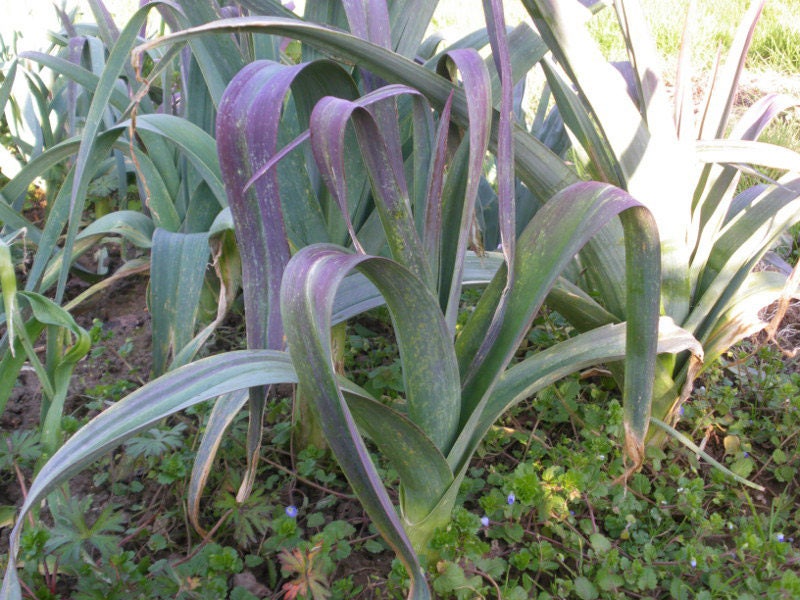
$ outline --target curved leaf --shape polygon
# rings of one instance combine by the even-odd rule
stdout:
[[[110,234],[117,234],[122,236],[137,247],[144,248],[151,248],[154,229],[153,221],[139,211],[122,210],[107,214],[92,222],[77,235],[77,240],[92,236]]]
[[[277,146],[283,105],[293,85],[304,86],[299,98],[306,104],[328,93],[337,93],[347,96],[356,93],[352,83],[347,84],[347,76],[339,67],[326,70],[328,84],[321,84],[323,65],[313,63],[289,66],[267,61],[255,61],[240,71],[227,88],[222,100],[217,121],[217,141],[221,167],[242,252],[243,276],[250,283],[245,289],[245,305],[248,322],[248,343],[251,348],[279,347],[284,343],[280,320],[278,296],[281,277],[290,255],[277,169],[270,169],[249,188],[245,186],[252,176],[278,152]],[[293,202],[309,209],[312,205],[300,194]],[[289,211],[297,211],[292,202],[286,202]],[[314,211],[308,210],[305,215],[313,215]]]
[[[199,445],[196,451],[187,493],[187,510],[189,519],[196,531],[202,535],[207,535],[199,521],[199,515],[201,496],[211,470],[218,450],[223,440],[224,434],[247,402],[249,395],[246,389],[226,394],[217,399],[209,416]]]
[[[572,373],[595,365],[623,360],[626,355],[627,323],[606,325],[578,335],[544,350],[524,360],[508,370],[502,375],[483,413],[474,438],[478,441],[506,410],[550,384]],[[703,357],[703,349],[699,342],[687,331],[677,326],[670,317],[662,317],[659,321],[657,353],[676,354],[687,349],[699,357]]]
[[[147,114],[136,116],[136,129],[158,134],[166,140],[176,144],[201,175],[213,193],[219,204],[223,209],[227,204],[226,189],[222,179],[215,140],[199,127],[183,118],[167,114]],[[122,122],[120,126],[126,126],[129,122]]]
[[[328,188],[334,193],[341,211],[346,217],[353,241],[357,248],[363,252],[349,217],[347,207],[347,186],[344,167],[345,149],[345,132],[347,125],[352,119],[363,158],[371,178],[377,207],[392,256],[399,262],[412,270],[422,281],[431,282],[431,276],[427,262],[422,252],[422,244],[414,224],[407,184],[403,172],[402,160],[396,160],[401,154],[399,144],[394,148],[390,147],[391,141],[383,136],[381,130],[371,112],[361,106],[361,100],[356,102],[330,97],[321,99],[312,112],[310,124],[310,137],[315,159]],[[388,100],[390,91],[399,94],[417,94],[413,89],[395,86],[382,88],[376,92]]]
[[[446,490],[455,480],[444,456],[425,433],[404,414],[371,397],[368,393],[348,381],[340,381],[344,396],[359,428],[368,435],[379,450],[390,462],[397,471],[401,482],[402,493],[400,506],[407,530],[427,518],[440,502],[442,490]]]
[[[620,214],[626,233],[627,311],[628,315],[628,353],[626,357],[625,412],[629,452],[636,463],[644,456],[639,453],[647,430],[655,359],[656,329],[659,307],[660,264],[657,232],[652,215],[624,191],[605,184],[590,182],[572,186],[555,196],[536,213],[518,240],[515,268],[517,272],[515,287],[510,291],[507,311],[495,344],[490,349],[482,363],[469,373],[463,384],[462,430],[469,432],[475,427],[467,424],[477,422],[492,391],[494,383],[508,365],[534,317],[559,275],[586,242],[611,219]],[[484,295],[457,341],[457,352],[460,361],[471,356],[480,345],[501,292],[502,269]],[[466,449],[467,439],[462,436],[448,459],[451,465],[461,464],[469,455]]]
[[[682,325],[703,341],[721,314],[727,310],[727,305],[764,253],[771,248],[777,239],[788,226],[800,220],[800,178],[785,177],[776,185],[770,186],[744,210],[738,212],[732,217],[718,237],[697,285],[695,307]]]
[[[343,249],[328,245],[313,245],[299,251],[287,266],[281,292],[281,306],[291,355],[303,382],[305,392],[319,411],[321,425],[333,452],[356,493],[378,529],[406,566],[412,578],[411,597],[425,597],[429,593],[415,551],[402,525],[398,520],[390,499],[377,473],[337,384],[332,363],[329,332],[335,293],[345,275],[356,267],[369,278],[383,294],[395,324],[402,364],[410,420],[419,426],[437,447],[447,449],[455,434],[459,409],[459,380],[449,335],[436,300],[419,280],[404,267],[388,259],[350,254]],[[392,420],[380,426],[386,436],[393,428]]]
[[[93,419],[70,438],[42,468],[32,483],[10,537],[9,557],[0,597],[4,600],[20,597],[18,579],[16,573],[16,556],[19,550],[19,538],[27,513],[44,499],[57,486],[130,437],[153,426],[166,417],[196,404],[237,390],[274,383],[297,382],[295,373],[288,354],[272,351],[236,351],[207,358],[170,372],[137,390]]]
[[[295,38],[308,43],[329,54],[332,58],[359,64],[389,82],[406,84],[421,91],[440,110],[453,92],[453,119],[462,127],[469,127],[468,105],[464,93],[446,80],[427,69],[400,55],[351,35],[309,22],[275,17],[244,17],[232,19],[225,19],[166,36],[139,46],[133,55],[137,61],[143,52],[161,45],[185,42],[196,36],[233,31],[253,31]],[[521,125],[514,125],[514,136],[516,163],[519,175],[534,193],[546,199],[567,185],[575,182],[579,179],[563,160],[530,135]]]
[[[714,328],[707,333],[703,342],[709,364],[723,354],[733,345],[765,328],[767,322],[761,319],[759,315],[763,309],[779,299],[785,288],[787,281],[786,274],[770,271],[755,271],[750,273],[742,285],[728,302],[725,312],[718,318]]]

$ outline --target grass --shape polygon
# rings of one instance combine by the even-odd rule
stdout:
[[[800,70],[800,23],[796,17],[800,12],[800,0],[768,0],[756,29],[746,68],[752,71],[774,73],[787,78],[795,78]],[[709,0],[696,3],[696,12],[693,20],[694,56],[695,71],[704,72],[710,69],[720,48],[724,50],[730,45],[737,25],[750,4],[748,0]],[[659,50],[666,59],[667,72],[673,73],[680,47],[689,0],[642,0],[641,3]],[[618,36],[618,27],[612,10],[604,10],[590,22],[590,28],[608,57],[614,60],[624,60],[624,47]]]

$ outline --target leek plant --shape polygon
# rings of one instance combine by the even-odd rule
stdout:
[[[651,438],[660,444],[665,438],[663,430],[675,423],[680,405],[690,394],[696,377],[734,344],[766,326],[758,312],[785,294],[797,294],[786,282],[789,270],[758,269],[759,262],[790,226],[800,220],[800,155],[788,149],[756,141],[766,125],[799,100],[771,93],[753,104],[732,124],[737,87],[763,1],[755,0],[744,17],[725,60],[718,63],[705,87],[705,96],[695,116],[690,61],[692,8],[690,4],[673,99],[670,103],[655,45],[636,0],[616,0],[613,4],[630,59],[626,64],[608,64],[584,27],[592,12],[585,5],[601,6],[600,2],[522,0],[551,51],[541,64],[579,166],[594,179],[621,186],[651,210],[659,225],[663,281],[661,295],[662,313],[693,335],[703,346],[705,363],[696,355],[681,353],[659,357],[656,372]],[[579,260],[580,276],[572,280],[588,293],[579,312],[566,293],[552,295],[551,304],[581,330],[627,319],[621,231],[608,228]],[[738,184],[742,173],[754,175],[761,183],[743,190]],[[758,171],[763,166],[785,174],[774,180]]]
[[[511,53],[499,0],[484,1],[492,55],[486,62],[474,48],[453,48],[424,66],[412,58],[423,32],[418,10],[431,2],[393,2],[339,2],[351,32],[289,16],[231,18],[180,31],[139,48],[139,54],[186,41],[196,47],[208,33],[268,34],[299,39],[308,47],[299,66],[255,62],[232,80],[221,98],[217,139],[243,264],[243,285],[258,342],[271,347],[234,351],[192,362],[166,373],[118,402],[75,433],[37,474],[10,538],[9,562],[0,598],[20,598],[15,563],[24,516],[57,485],[99,456],[168,415],[215,397],[213,428],[219,433],[247,401],[247,390],[277,383],[297,383],[313,409],[336,459],[374,525],[404,564],[410,576],[409,598],[431,598],[423,567],[434,530],[447,525],[471,459],[494,422],[514,405],[567,374],[603,362],[624,362],[625,449],[634,468],[641,464],[657,353],[698,352],[694,339],[667,319],[659,321],[660,251],[657,229],[651,212],[625,190],[604,182],[581,182],[562,160],[512,120],[515,53]],[[520,361],[515,354],[543,303],[581,248],[612,222],[623,231],[626,322],[603,324]],[[389,309],[400,352],[405,388],[404,403],[388,406],[336,372],[330,327],[384,302]],[[276,201],[276,165],[298,145],[305,143],[307,166],[325,210],[320,213],[343,232],[340,239],[316,240],[294,251],[288,231],[289,200]],[[468,249],[487,149],[495,154],[501,251],[478,256]],[[290,87],[320,85],[328,65],[346,92],[334,97],[318,90],[306,106],[284,102]],[[514,172],[544,204],[516,236]],[[275,113],[308,128],[281,150],[275,150]],[[464,284],[482,283],[481,299],[462,327],[455,327]],[[399,506],[395,506],[372,460],[376,452],[399,474]],[[199,484],[220,437],[213,434],[198,456]],[[340,71],[320,54],[357,67],[351,74]],[[373,215],[360,220],[362,200],[373,204]],[[243,104],[255,109],[253,120],[236,109]],[[536,33],[523,27],[520,34],[537,41]],[[275,2],[253,3],[277,10]],[[258,410],[250,414],[260,429]],[[278,349],[285,337],[288,352]]]
[[[237,253],[213,136],[214,105],[197,63],[175,54],[148,54],[149,64],[159,66],[144,73],[153,80],[138,82],[129,58],[155,5],[140,9],[120,32],[100,0],[91,0],[96,25],[80,24],[61,13],[64,29],[53,36],[53,46],[49,52],[26,51],[4,64],[0,108],[4,108],[17,154],[24,161],[0,190],[0,223],[6,233],[25,230],[27,247],[37,251],[24,282],[25,293],[48,294],[69,312],[93,294],[130,274],[150,271],[150,308],[153,319],[153,355],[156,374],[190,360],[220,321],[238,289]],[[85,225],[86,198],[94,184],[113,175],[117,190],[124,194],[130,180],[135,181],[143,201],[141,209],[118,202],[113,211]],[[99,243],[118,243],[124,264],[108,278],[81,268],[75,260]],[[26,357],[15,351],[8,335],[0,347],[0,410]],[[27,219],[22,210],[29,185],[43,175],[48,179],[45,223],[41,228]],[[94,285],[73,300],[64,303],[65,284],[71,275],[85,279]],[[200,315],[201,297],[210,284],[215,287],[219,306],[216,316]],[[165,20],[191,25],[176,6],[163,7]],[[48,342],[48,364],[59,362],[58,341]],[[177,83],[162,73],[172,65],[182,74]],[[35,320],[26,304],[20,317],[34,327]],[[215,272],[209,276],[208,263],[213,260]],[[192,99],[190,110],[185,103],[187,97]],[[198,333],[198,322],[207,325]]]
[[[88,332],[77,324],[69,312],[42,294],[18,289],[16,269],[13,249],[15,239],[21,237],[19,231],[5,239],[0,236],[0,292],[3,298],[3,311],[0,315],[0,325],[5,325],[5,336],[8,340],[9,354],[14,360],[27,361],[36,374],[42,388],[39,432],[42,445],[42,453],[38,460],[39,466],[53,455],[62,442],[62,419],[74,367],[88,353],[90,346],[90,337]],[[15,378],[4,372],[0,380],[0,414],[5,408],[6,401],[12,390]],[[44,363],[40,358],[35,347],[39,335],[45,331],[51,343]],[[27,312],[31,317],[26,321],[24,316]],[[11,507],[3,506],[6,511]]]

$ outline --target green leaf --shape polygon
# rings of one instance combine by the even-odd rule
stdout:
[[[195,39],[190,42],[191,49],[199,64],[210,96],[216,106],[220,105],[221,99],[226,87],[240,69],[244,67],[245,63],[243,55],[232,38],[226,36],[211,36],[201,39]],[[185,18],[179,19],[181,27],[195,26],[215,21],[221,16],[213,4],[200,0],[178,0]]]
[[[601,555],[609,552],[613,546],[607,537],[600,533],[595,533],[590,536],[590,542],[595,552]]]
[[[692,332],[702,341],[716,323],[718,318],[726,311],[730,300],[736,293],[765,252],[774,244],[780,234],[790,225],[800,220],[800,178],[782,178],[778,185],[768,187],[750,205],[746,211],[740,211],[727,224],[716,240],[709,258],[697,283],[695,306],[683,325]]]
[[[2,237],[0,237],[0,292],[2,292],[4,309],[5,313],[4,317],[7,324],[7,331],[10,354],[14,355],[15,335],[15,323],[19,316],[17,304],[17,283],[14,263],[12,259],[10,247]]]
[[[441,500],[441,491],[448,489],[455,479],[443,455],[419,427],[401,413],[372,398],[367,392],[358,388],[348,381],[340,381],[344,395],[359,427],[369,437],[397,471],[400,478],[402,489],[401,508],[407,527],[413,527],[429,517]]]
[[[447,448],[455,434],[459,408],[459,385],[455,359],[447,330],[436,300],[419,280],[405,268],[387,259],[352,254],[331,245],[313,245],[299,251],[287,266],[281,292],[281,304],[290,352],[303,382],[304,391],[317,408],[324,433],[347,478],[378,529],[406,566],[412,579],[412,597],[426,587],[415,551],[401,524],[341,394],[333,370],[329,335],[334,297],[340,282],[349,271],[357,267],[381,290],[394,320],[403,368],[409,416],[439,448]],[[392,432],[392,420],[380,424],[385,436]],[[430,490],[430,494],[443,495],[445,490]]]
[[[356,102],[329,97],[321,99],[312,112],[310,125],[312,149],[327,185],[333,191],[344,214],[348,214],[346,201],[347,195],[344,174],[344,159],[347,154],[344,150],[345,132],[347,124],[352,120],[363,158],[369,172],[376,204],[393,258],[410,269],[424,281],[430,282],[432,278],[413,219],[407,185],[403,172],[400,145],[392,147],[390,138],[385,137],[372,113],[361,105],[369,99],[369,94]],[[392,95],[404,93],[414,95],[415,91],[407,88],[392,88],[384,87],[376,92],[384,102],[392,100]],[[363,250],[356,237],[351,225],[352,237],[358,248]]]
[[[44,465],[31,485],[9,540],[9,559],[0,595],[3,600],[21,598],[16,570],[16,557],[19,550],[20,535],[27,513],[36,506],[57,486],[133,435],[151,428],[165,417],[212,398],[251,387],[280,383],[296,383],[296,376],[288,354],[272,351],[235,351],[224,355],[207,358],[170,372],[137,390],[96,417],[72,436]]]
[[[205,530],[200,526],[199,517],[201,496],[209,475],[213,467],[213,463],[226,431],[248,400],[248,390],[239,390],[232,393],[226,394],[217,399],[209,416],[199,445],[196,452],[187,494],[187,503],[189,520],[197,531],[205,536]]]
[[[713,79],[707,87],[709,91],[701,113],[703,116],[698,137],[701,139],[718,138],[723,136],[728,123],[728,119],[736,97],[739,79],[743,70],[747,53],[753,38],[755,28],[764,6],[766,0],[755,0],[749,4],[747,12],[742,19],[729,49],[724,65],[715,70]]]
[[[579,3],[559,3],[552,0],[522,0],[558,62],[565,71],[596,128],[595,135],[584,130],[592,124],[582,115],[581,127],[588,147],[584,148],[587,153],[595,153],[593,136],[600,135],[605,142],[599,148],[606,148],[611,161],[604,155],[598,155],[595,167],[601,175],[612,168],[616,178],[606,180],[623,188],[652,212],[658,224],[661,242],[662,298],[665,312],[680,322],[689,311],[689,254],[686,244],[686,225],[691,219],[691,202],[692,164],[688,155],[678,144],[659,74],[661,70],[649,63],[650,57],[642,42],[644,21],[637,18],[635,3],[620,2],[623,31],[635,45],[631,59],[638,62],[634,68],[643,74],[643,80],[634,77],[634,90],[630,89],[625,77],[606,60],[584,26],[589,14]],[[603,244],[618,252],[622,249],[615,236],[607,234]],[[601,271],[592,283],[603,285],[603,296],[608,294],[609,285]],[[616,272],[610,284],[621,288],[622,277]],[[664,164],[669,164],[673,174],[667,181],[663,176]],[[622,316],[613,305],[606,305],[612,313]],[[593,269],[592,263],[587,261],[587,268]],[[599,265],[605,267],[605,259]]]
[[[228,201],[225,186],[223,182],[217,152],[217,148],[214,138],[197,126],[182,118],[166,114],[146,114],[137,116],[136,123],[137,130],[154,133],[175,144],[198,171],[208,185],[218,203],[220,208],[226,207]],[[118,126],[123,127],[129,123],[123,122]],[[167,165],[174,161],[168,160]]]
[[[194,335],[201,292],[210,253],[207,233],[189,234],[173,233],[157,228],[153,237],[151,265],[150,308],[152,316],[153,344],[153,370],[156,375],[163,373],[168,364],[170,353],[176,354],[188,344]]]
[[[60,57],[40,52],[28,51],[20,53],[20,58],[25,58],[36,62],[51,69],[56,73],[62,75],[80,85],[90,92],[95,92],[100,80],[99,76],[89,70]],[[128,96],[118,88],[112,91],[109,103],[121,112],[125,112],[131,102]],[[3,104],[0,103],[0,110]]]
[[[763,486],[751,482],[744,477],[724,466],[695,444],[688,437],[662,421],[652,416],[651,419],[652,423],[664,431],[711,464],[718,469],[738,482],[752,488],[760,491],[764,491]],[[744,468],[746,465],[751,471],[752,467],[752,460],[749,465],[741,464],[738,466]]]
[[[0,114],[5,113],[6,104],[11,96],[12,90],[16,76],[18,65],[18,60],[14,59],[9,64],[4,74],[4,78],[2,84],[0,84]]]
[[[476,448],[485,434],[502,414],[524,399],[532,397],[536,392],[572,373],[595,365],[623,360],[626,356],[628,333],[626,323],[603,326],[578,335],[535,354],[515,365],[503,373],[486,403],[479,420],[471,432],[471,452]],[[691,334],[677,326],[670,318],[665,317],[660,319],[657,352],[661,354],[673,354],[688,350],[701,358],[704,350]]]
[[[110,213],[92,222],[77,235],[76,241],[89,237],[108,234],[118,234],[139,248],[151,248],[154,231],[154,225],[152,220],[140,212],[125,210]]]
[[[481,419],[482,407],[489,401],[493,384],[508,365],[539,308],[559,275],[585,243],[608,221],[629,208],[637,207],[636,201],[621,190],[597,183],[585,183],[572,186],[552,199],[535,215],[518,240],[515,268],[517,272],[515,284],[511,290],[507,313],[496,341],[481,361],[468,374],[463,386],[462,428],[471,431],[466,421]],[[629,318],[626,376],[631,376],[630,385],[626,385],[626,422],[630,428],[631,444],[641,444],[647,427],[657,337],[648,333],[656,330],[658,315],[659,256],[654,224],[650,215],[639,207],[625,215],[628,285],[627,297]],[[502,275],[498,273],[456,342],[462,373],[466,367],[465,357],[471,357],[482,342],[500,293]],[[448,459],[460,461],[467,455],[460,449]]]
[[[594,600],[599,597],[599,592],[592,582],[587,577],[581,576],[576,578],[574,582],[575,590],[576,594],[583,600]]]
[[[55,364],[51,366],[52,378],[52,392],[42,425],[41,438],[45,456],[53,453],[60,443],[63,408],[70,385],[72,372],[75,366],[89,351],[91,342],[88,332],[77,324],[72,316],[64,309],[45,296],[31,292],[20,292],[20,296],[25,299],[31,309],[34,318],[40,323],[57,327],[64,330],[75,339],[59,356]]]

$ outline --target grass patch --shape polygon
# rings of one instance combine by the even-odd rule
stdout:
[[[794,78],[800,70],[800,24],[796,17],[800,8],[799,0],[771,0],[766,5],[756,29],[747,64],[748,69],[760,71],[769,70]],[[697,3],[695,17],[693,21],[694,51],[694,68],[699,71],[705,71],[711,68],[719,49],[724,51],[730,46],[737,26],[750,4],[748,0],[733,0],[725,2],[714,0]],[[641,0],[642,8],[656,40],[658,49],[666,59],[668,71],[673,71],[680,47],[683,28],[689,4],[688,0]],[[625,59],[625,52],[613,10],[604,10],[597,14],[589,26],[607,56],[613,60]]]

